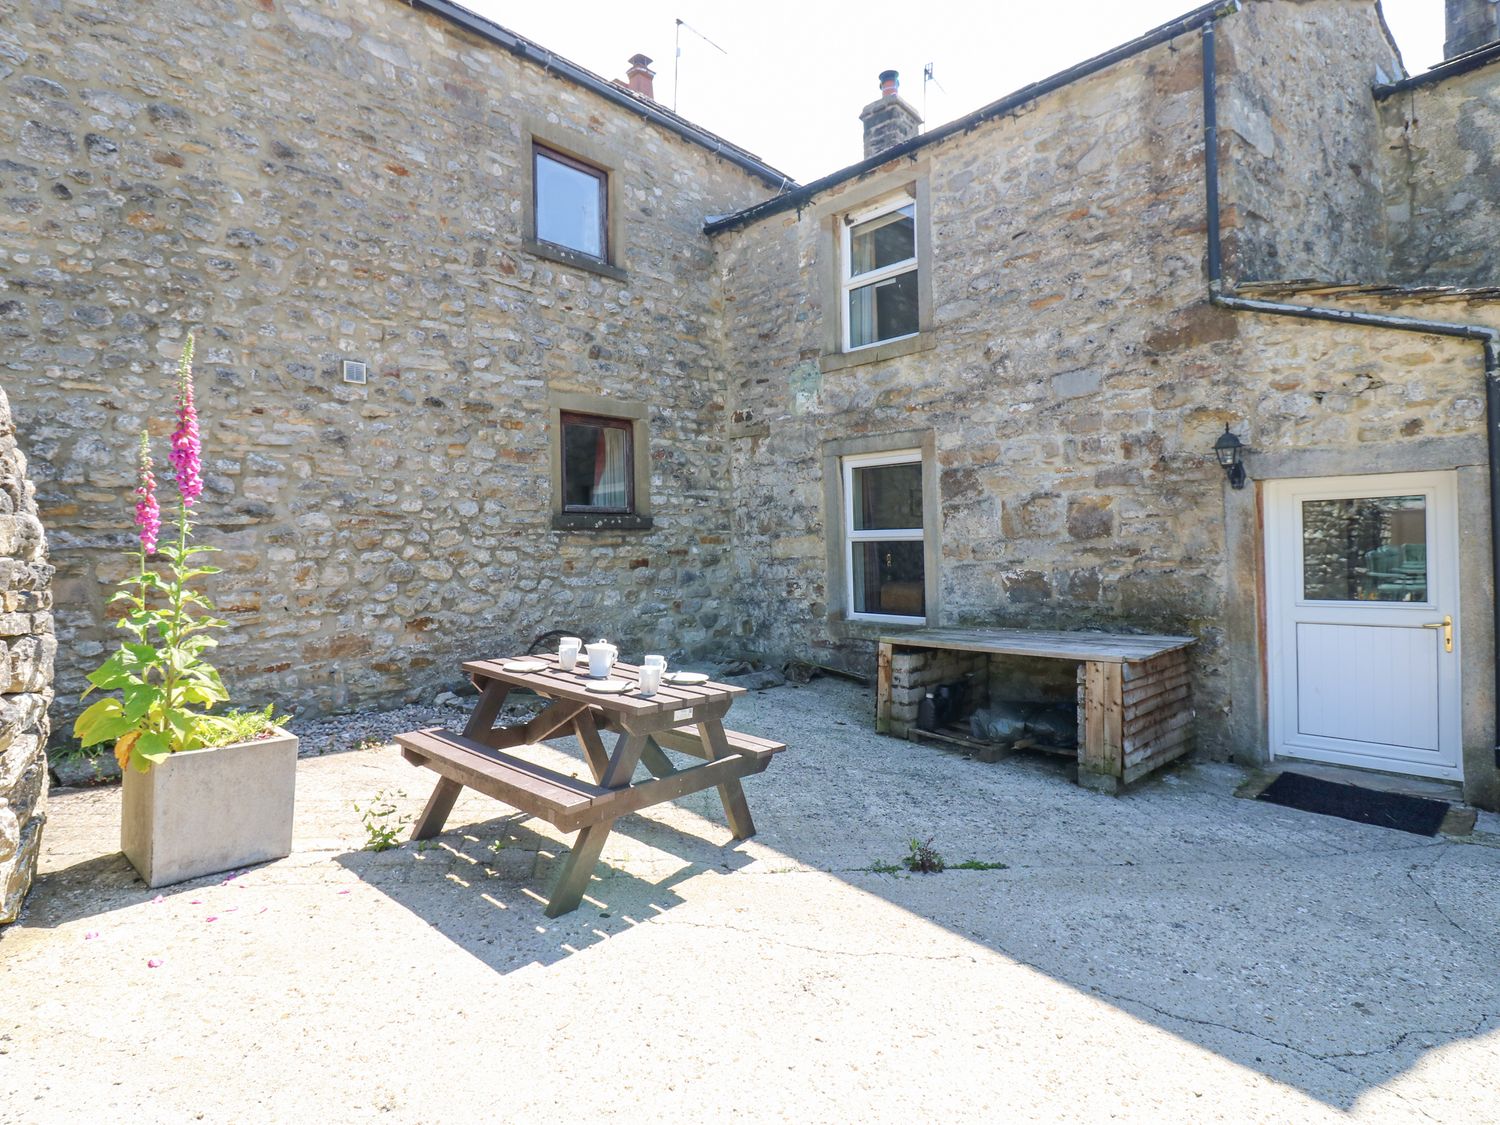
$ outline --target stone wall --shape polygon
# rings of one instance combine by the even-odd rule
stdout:
[[[1384,132],[1382,148],[1388,163],[1385,201],[1391,229],[1392,277],[1410,283],[1468,286],[1500,285],[1500,240],[1495,237],[1500,218],[1500,108],[1496,98],[1500,64],[1494,63],[1459,76],[1413,89],[1379,103]]]
[[[1465,342],[1221,311],[1206,305],[1199,54],[1195,37],[1162,47],[1049,95],[1025,110],[924,150],[920,162],[891,170],[930,183],[934,323],[930,348],[910,355],[822,371],[824,307],[818,272],[833,268],[819,209],[859,195],[857,182],[833,189],[804,209],[719,235],[731,407],[744,435],[733,440],[739,633],[768,654],[870,667],[875,637],[890,627],[846,620],[830,582],[827,535],[840,513],[824,510],[823,443],[862,436],[926,431],[934,434],[941,500],[933,523],[939,543],[941,625],[1119,629],[1192,635],[1199,748],[1220,758],[1253,745],[1232,735],[1232,712],[1259,704],[1231,687],[1232,660],[1258,661],[1254,627],[1229,650],[1230,597],[1256,578],[1231,566],[1226,535],[1226,484],[1210,449],[1227,423],[1253,450],[1337,451],[1343,473],[1380,472],[1427,443],[1482,435],[1483,401],[1477,348]],[[1276,148],[1287,185],[1315,182],[1325,167],[1312,145]],[[1272,7],[1366,20],[1365,5],[1287,4]],[[1326,223],[1308,233],[1310,244],[1338,251],[1340,240]],[[1245,260],[1273,260],[1250,244],[1255,226],[1240,227]],[[1316,85],[1275,71],[1262,81],[1312,91]],[[1259,65],[1297,71],[1309,59],[1268,56]],[[1463,320],[1475,310],[1427,308],[1425,315]],[[1329,82],[1339,105],[1354,94]],[[1348,83],[1366,83],[1364,73],[1348,68]],[[1248,182],[1230,172],[1226,190]],[[1276,237],[1295,246],[1290,226]]]
[[[208,491],[201,504],[202,538],[225,549],[210,592],[233,627],[215,658],[237,700],[326,709],[399,700],[456,681],[460,659],[512,650],[553,626],[607,635],[625,649],[686,653],[722,645],[730,626],[721,598],[730,585],[722,377],[713,347],[712,247],[701,221],[768,195],[768,186],[692,144],[437,17],[394,0],[154,0],[150,3],[0,0],[0,367],[9,381],[58,567],[59,698],[73,707],[85,673],[115,641],[103,607],[127,560],[132,449],[143,426],[161,438],[169,428],[171,364],[187,331],[196,328]],[[615,533],[552,531],[546,403],[558,391],[647,404],[655,528]],[[624,280],[545,260],[523,248],[530,129],[616,153]],[[368,386],[341,382],[342,358],[368,362]]]
[[[47,547],[23,453],[18,449],[7,397],[0,391],[0,925],[15,920],[34,875],[46,816],[48,708],[52,700],[52,677],[56,643],[53,634],[51,588],[53,569],[47,562]]]
[[[1401,74],[1399,57],[1373,0],[1254,0],[1219,24],[1219,118],[1223,166],[1225,270],[1232,281],[1303,278],[1376,280],[1386,278],[1383,135],[1370,91],[1379,71],[1389,78]]]

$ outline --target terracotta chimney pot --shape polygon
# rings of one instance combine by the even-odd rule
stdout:
[[[652,59],[639,53],[630,57],[629,61],[631,65],[627,71],[627,85],[632,91],[654,100],[654,90],[653,81],[655,72],[649,69]]]

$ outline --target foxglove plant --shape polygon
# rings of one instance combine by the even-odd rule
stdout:
[[[123,603],[125,612],[118,625],[133,635],[91,675],[85,697],[95,690],[115,693],[93,703],[75,722],[74,731],[84,748],[113,740],[118,764],[144,772],[171,753],[213,745],[226,720],[206,712],[229,697],[217,672],[202,656],[217,643],[208,631],[224,627],[207,599],[188,584],[220,569],[195,563],[197,557],[216,548],[192,544],[190,510],[202,493],[201,444],[194,401],[192,367],[193,339],[190,334],[182,351],[177,380],[176,423],[169,457],[178,498],[174,538],[160,543],[161,521],[148,434],[141,436],[136,518],[140,546],[138,571],[122,582],[111,603]],[[158,554],[164,565],[157,571],[150,562]]]

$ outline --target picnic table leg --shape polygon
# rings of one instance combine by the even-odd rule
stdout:
[[[670,776],[678,772],[676,768],[653,738],[648,737],[641,756],[641,761],[655,778],[662,778]]]
[[[754,836],[756,831],[740,781],[735,778],[717,786],[718,792],[734,837],[740,840]],[[716,718],[698,724],[699,735],[711,761],[727,757],[734,753],[729,747],[721,721]]]
[[[591,712],[584,710],[573,719],[575,733],[583,747],[590,769],[597,784],[603,777],[609,766],[609,755],[604,746]]]
[[[544,912],[547,917],[556,917],[570,912],[579,906],[614,822],[610,820],[587,826],[579,832],[565,861]]]
[[[480,698],[463,731],[464,737],[479,738],[491,731],[510,690],[509,685],[497,680],[485,680],[481,683],[481,676],[473,678],[476,686],[481,688]]]
[[[546,916],[555,917],[577,909],[616,818],[585,826],[579,833],[564,863],[545,911]],[[599,777],[599,784],[609,788],[622,788],[628,784],[648,739],[648,735],[628,730],[620,734],[614,750]]]
[[[416,841],[428,839],[440,833],[457,797],[463,788],[460,782],[441,776],[421,815],[415,823],[410,839]]]

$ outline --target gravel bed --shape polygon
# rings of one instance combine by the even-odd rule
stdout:
[[[367,710],[313,719],[294,719],[286,724],[288,730],[300,738],[299,757],[309,757],[391,743],[397,734],[432,726],[461,728],[478,699],[471,696],[452,703],[407,705],[393,710]],[[530,703],[524,700],[506,705],[502,712],[502,722],[524,721],[541,708],[540,700]]]

